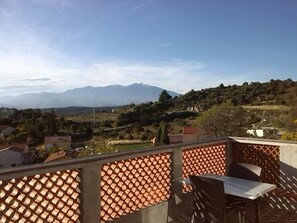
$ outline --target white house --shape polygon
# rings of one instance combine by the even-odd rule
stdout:
[[[11,167],[19,166],[30,163],[29,162],[28,157],[28,146],[23,144],[19,144],[15,145],[0,145],[0,168],[4,168]]]
[[[71,145],[71,136],[48,136],[46,137],[45,138],[45,142],[44,140],[45,147],[48,151],[51,148],[55,147],[57,148],[61,148],[61,147],[65,149],[69,149]]]
[[[249,129],[248,131],[247,129],[247,134],[249,134],[253,136],[262,137],[264,137],[264,130],[262,129]]]
[[[6,138],[4,137],[11,135],[14,131],[15,133],[15,128],[13,128],[7,125],[0,125],[0,138],[3,138],[1,139]]]

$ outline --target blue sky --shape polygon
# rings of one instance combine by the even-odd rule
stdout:
[[[127,85],[133,83],[145,83],[181,93],[217,86],[221,83],[225,85],[256,81],[263,82],[273,79],[297,79],[297,0],[144,0],[0,0],[0,96],[44,91],[59,92],[78,87],[91,86],[103,86],[115,84]]]

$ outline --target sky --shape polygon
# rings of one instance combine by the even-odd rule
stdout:
[[[193,89],[199,90],[220,85],[242,84],[246,82],[265,82],[274,79],[284,80],[290,78],[297,81],[297,0],[291,0],[0,0],[0,96],[13,95],[36,92],[62,92],[69,89],[87,86],[128,85],[134,83],[142,83],[156,86],[183,94]]]

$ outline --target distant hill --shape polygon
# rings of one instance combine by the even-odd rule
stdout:
[[[235,105],[239,106],[248,107],[243,105],[249,105],[250,108],[255,106],[263,108],[273,107],[277,110],[270,112],[260,111],[262,117],[269,117],[277,116],[277,118],[286,117],[283,115],[284,111],[287,115],[291,108],[297,105],[297,82],[290,79],[285,80],[270,80],[270,82],[263,83],[255,82],[248,83],[246,82],[241,85],[233,85],[225,86],[221,84],[217,87],[204,89],[197,91],[192,90],[189,92],[178,97],[172,98],[162,103],[145,103],[138,105],[134,105],[122,112],[118,117],[118,125],[124,125],[136,123],[141,123],[152,124],[153,122],[168,121],[174,120],[177,122],[186,117],[194,117],[201,112],[205,111],[215,105],[219,105],[226,102],[230,102]],[[250,119],[258,120],[254,112]]]
[[[101,107],[79,107],[71,106],[69,107],[51,108],[49,108],[41,109],[42,112],[51,112],[52,110],[53,109],[56,114],[63,115],[78,115],[91,114],[95,111],[96,112],[112,112],[114,109],[118,109],[123,107],[121,106]],[[1,112],[1,108],[0,110]]]
[[[0,104],[7,105],[4,107],[27,108],[57,108],[74,106],[77,107],[105,107],[126,105],[133,103],[137,104],[152,101],[158,100],[160,94],[163,89],[155,86],[135,83],[127,86],[117,85],[111,85],[104,87],[93,87],[89,86],[81,88],[77,88],[60,93],[49,93],[45,92],[39,93],[24,94],[19,96],[4,97],[0,97]],[[180,95],[171,91],[167,91],[172,97]]]
[[[297,105],[297,82],[291,79],[283,80],[275,80],[271,79],[270,82],[261,83],[259,82],[254,82],[248,83],[246,82],[241,85],[232,85],[224,86],[222,83],[220,86],[213,88],[209,88],[196,91],[192,90],[189,92],[180,96],[180,97],[172,99],[172,106],[177,110],[181,110],[185,109],[189,107],[196,110],[203,111],[215,105],[220,104],[224,102],[231,101],[235,105],[280,105],[293,106]]]

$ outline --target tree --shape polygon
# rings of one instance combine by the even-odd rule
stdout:
[[[43,163],[49,155],[49,151],[48,151],[43,148],[44,149],[38,148],[37,148],[34,153],[33,155],[33,159],[32,162],[35,163]]]
[[[26,128],[28,133],[30,137],[35,138],[37,137],[38,133],[37,125],[36,125],[33,123],[29,123],[31,122],[27,123],[26,124]]]
[[[86,131],[85,131],[87,136],[92,137],[93,133],[93,131],[92,127],[88,126],[86,129]]]
[[[139,120],[137,118],[138,114],[136,112],[132,111],[128,111],[127,113],[123,113],[119,114],[119,116],[117,118],[117,126],[121,126],[136,122]]]
[[[172,97],[171,94],[170,96],[166,90],[164,90],[160,93],[159,98],[159,100],[157,100],[161,103],[165,103],[169,101]]]
[[[155,146],[164,145],[168,145],[169,143],[169,139],[168,135],[167,126],[164,122],[161,122],[160,126],[157,131],[155,142]]]
[[[281,140],[292,141],[297,141],[297,132],[284,131],[281,137]]]
[[[155,146],[157,146],[161,145],[161,139],[162,131],[161,127],[159,127],[156,134],[155,141]]]
[[[162,121],[161,130],[162,128],[161,133],[161,145],[168,145],[169,143],[169,138],[168,136],[167,125],[163,122]]]
[[[245,131],[244,127],[250,124],[249,121],[249,117],[246,111],[242,108],[238,106],[235,106],[228,102],[229,103],[224,103],[220,105],[215,105],[208,110],[202,113],[197,119],[198,123],[198,127],[199,127],[206,132],[215,136],[215,137],[230,136],[245,136]]]
[[[297,106],[293,106],[289,111],[288,115],[286,119],[284,119],[284,126],[281,127],[285,127],[286,130],[282,132],[282,134],[280,138],[283,140],[296,141],[297,141]]]
[[[110,145],[108,145],[103,141],[102,141],[97,138],[94,138],[88,142],[84,150],[80,151],[78,155],[78,157],[85,157],[94,155],[98,155],[102,154],[107,153],[117,152],[119,150],[115,147]]]
[[[53,135],[59,130],[57,115],[56,117],[54,110],[52,108],[51,112],[46,114],[44,118],[44,121],[47,127],[47,130],[48,134]]]

